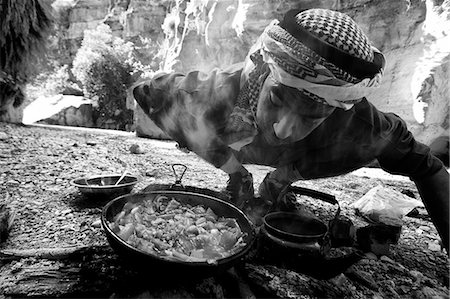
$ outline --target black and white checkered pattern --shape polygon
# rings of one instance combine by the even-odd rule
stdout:
[[[263,84],[269,73],[269,68],[264,62],[262,56],[258,51],[250,55],[252,61],[256,67],[249,73],[249,78],[245,83],[240,92],[235,105],[225,128],[222,138],[229,144],[236,140],[256,134],[256,113],[259,96],[262,84]]]
[[[296,23],[321,40],[353,56],[367,61],[372,62],[374,55],[368,38],[354,21],[348,16],[339,12],[323,9],[311,9],[299,13],[296,17]]]
[[[333,75],[340,79],[350,83],[356,83],[360,81],[346,72],[320,56],[295,38],[282,28],[279,26],[274,26],[266,33],[272,38],[290,48],[292,54],[299,58],[294,60],[286,55],[282,57],[278,57],[278,54],[270,53],[269,54],[275,62],[287,72],[295,76],[303,79],[307,76],[316,77],[317,75],[313,68],[317,64],[324,66],[333,73]],[[303,64],[299,64],[298,60],[305,63]]]

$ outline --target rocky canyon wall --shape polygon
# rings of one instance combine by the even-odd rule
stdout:
[[[450,45],[449,41],[450,25],[449,13],[450,1],[428,0],[400,0],[396,1],[386,0],[278,0],[223,0],[219,1],[209,1],[207,11],[213,16],[206,32],[209,44],[205,43],[205,34],[199,35],[194,31],[187,35],[175,70],[184,72],[195,69],[207,71],[215,67],[221,68],[244,59],[250,46],[256,39],[271,20],[282,17],[288,9],[327,8],[347,13],[360,25],[376,47],[386,55],[387,64],[382,85],[369,99],[381,110],[394,112],[402,117],[419,140],[428,143],[434,138],[448,133],[449,61]],[[100,23],[106,23],[111,27],[115,35],[131,41],[138,41],[140,37],[149,38],[154,44],[161,43],[163,36],[161,25],[172,2],[167,0],[76,0],[68,11],[66,26],[60,26],[58,35],[64,58],[68,61],[73,57],[81,42],[84,30],[94,28]],[[146,119],[140,126],[138,119],[138,134],[161,137],[161,132],[155,129],[154,134]],[[245,11],[245,18],[242,35],[237,36],[234,26],[236,22],[235,15]]]

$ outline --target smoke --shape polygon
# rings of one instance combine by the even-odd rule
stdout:
[[[182,124],[186,124],[182,128],[186,140],[192,151],[203,157],[207,156],[210,150],[212,150],[211,146],[213,141],[218,139],[217,133],[215,129],[211,123],[205,118],[206,107],[199,105],[189,105],[187,100],[187,105],[183,106],[184,110],[179,112],[178,119]]]
[[[194,152],[198,155],[208,161],[214,148],[213,143],[217,143],[218,137],[217,132],[213,124],[205,117],[206,111],[208,105],[203,105],[193,104],[189,95],[186,95],[182,102],[183,103],[175,101],[168,109],[164,109],[161,113],[157,113],[154,117],[158,119],[159,127],[176,141],[183,147],[187,146],[189,150]]]

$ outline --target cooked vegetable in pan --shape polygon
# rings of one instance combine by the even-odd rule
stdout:
[[[245,245],[243,239],[244,235],[235,219],[216,216],[214,211],[201,205],[192,206],[180,203],[177,199],[158,194],[154,199],[148,199],[136,204],[128,202],[124,206],[121,212],[117,214],[109,225],[113,232],[129,244],[141,250],[163,258],[189,262],[203,262],[214,263],[218,260],[232,255]]]

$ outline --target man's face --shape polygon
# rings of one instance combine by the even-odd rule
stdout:
[[[263,131],[272,134],[280,140],[284,139],[290,136],[295,128],[293,128],[294,123],[293,119],[294,115],[289,102],[286,98],[287,94],[282,85],[277,82],[269,75],[264,83],[260,93],[260,100],[258,104],[257,117],[260,126],[263,125]]]
[[[269,74],[262,87],[258,104],[257,115],[258,125],[268,140],[277,143],[291,143],[302,139],[321,123],[335,108],[318,103],[304,95],[301,91],[295,88],[289,87],[278,82]]]

